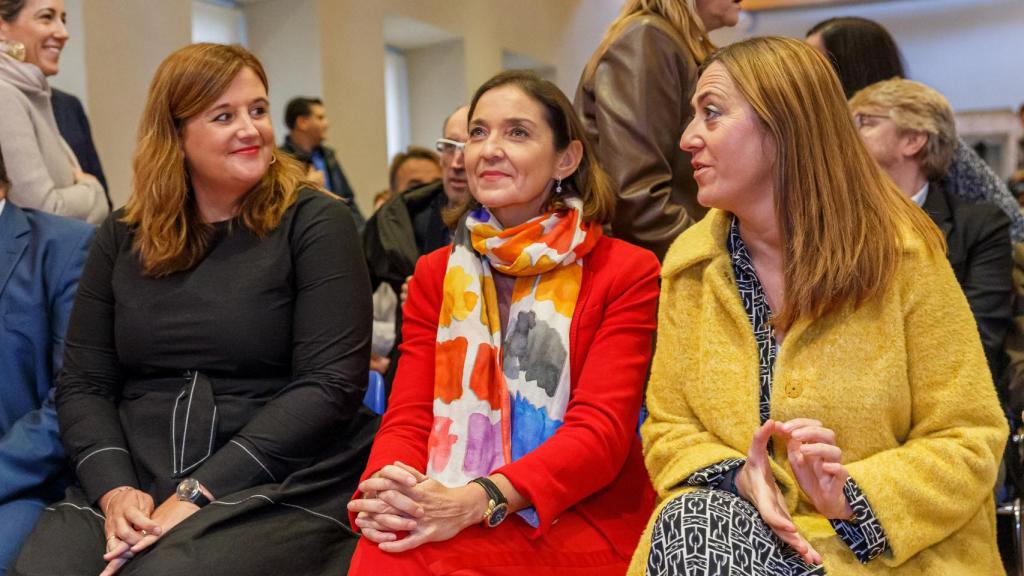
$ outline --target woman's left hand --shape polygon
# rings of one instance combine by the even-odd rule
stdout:
[[[139,542],[127,549],[123,546],[118,546],[103,556],[104,560],[108,561],[108,564],[100,576],[112,576],[118,572],[125,563],[139,553],[148,548],[175,526],[199,510],[199,507],[191,502],[179,500],[176,495],[172,495],[153,511],[151,518],[161,526],[160,534],[146,534]]]
[[[416,471],[418,483],[414,486],[398,488],[402,493],[420,504],[423,514],[416,518],[416,525],[405,538],[393,541],[379,543],[379,548],[384,552],[397,553],[413,549],[425,543],[449,540],[466,528],[481,521],[487,508],[488,497],[484,489],[475,483],[456,488],[449,488],[435,480],[422,475]]]
[[[827,518],[845,520],[852,517],[853,513],[844,493],[843,488],[850,475],[841,462],[842,451],[836,444],[835,433],[817,420],[800,418],[785,422],[778,428],[787,441],[788,459],[798,483],[818,512]]]

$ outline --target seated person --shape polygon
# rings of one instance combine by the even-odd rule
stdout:
[[[947,258],[971,308],[994,380],[1001,378],[1005,364],[1003,346],[1012,321],[1012,303],[1014,291],[1012,276],[1013,261],[1008,219],[998,207],[989,203],[969,203],[948,193],[943,182],[954,154],[957,139],[953,113],[946,99],[936,91],[920,83],[898,77],[873,84],[856,93],[849,103],[861,137],[870,153],[908,198],[924,209],[943,233],[947,244]]]
[[[479,87],[469,108],[469,139],[465,147],[465,167],[473,202],[457,226],[453,243],[419,260],[405,307],[404,341],[394,388],[359,491],[349,505],[353,526],[363,534],[352,561],[351,575],[458,574],[539,574],[622,575],[654,502],[635,431],[652,342],[658,287],[658,262],[652,253],[602,234],[602,225],[608,221],[616,199],[608,177],[599,166],[570,103],[555,85],[526,72],[504,72]]]
[[[316,98],[297,97],[288,102],[285,112],[285,122],[290,131],[281,146],[282,150],[292,155],[305,164],[308,177],[317,184],[337,195],[347,202],[350,207],[358,229],[362,230],[365,220],[354,198],[354,194],[337,158],[334,149],[324,144],[329,124],[321,99]]]
[[[646,463],[660,502],[628,573],[705,575],[1002,574],[996,543],[993,492],[1007,431],[971,311],[945,256],[941,231],[885,174],[857,136],[841,87],[826,58],[805,43],[772,36],[742,41],[720,50],[705,63],[693,97],[695,116],[682,136],[681,147],[693,156],[699,201],[712,209],[705,218],[680,236],[664,260],[657,346],[647,396],[648,418],[642,426]]]
[[[449,244],[454,221],[446,221],[446,214],[453,213],[469,199],[462,146],[467,140],[468,106],[462,106],[450,115],[444,123],[442,137],[436,143],[440,159],[440,180],[434,179],[423,185],[422,179],[432,177],[435,154],[415,147],[395,157],[391,167],[392,195],[369,220],[363,234],[363,247],[375,292],[374,341],[383,343],[374,347],[372,357],[373,367],[386,375],[386,382],[392,382],[398,354],[394,345],[396,335],[400,334],[401,313],[398,295],[406,292],[405,287],[419,257]]]
[[[34,210],[21,209],[5,199],[10,185],[0,151],[0,254],[6,255],[0,262],[0,519],[0,575],[4,574],[24,538],[29,534],[44,506],[61,498],[70,475],[59,436],[53,397],[53,383],[61,364],[65,332],[79,279],[94,228],[81,222]]]
[[[79,480],[63,501],[45,510],[11,570],[13,574],[111,575],[232,574],[344,574],[356,537],[339,520],[363,466],[377,419],[361,406],[367,383],[371,316],[369,283],[350,212],[341,200],[309,187],[302,164],[275,150],[264,69],[253,55],[237,45],[195,44],[172,53],[156,71],[141,123],[131,198],[98,231],[84,269],[68,331],[65,359],[56,397],[62,438]]]

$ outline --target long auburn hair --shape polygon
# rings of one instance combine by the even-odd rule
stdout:
[[[614,214],[615,202],[615,192],[610,178],[599,163],[585,130],[568,99],[556,85],[528,71],[510,70],[496,75],[480,86],[475,93],[469,106],[468,117],[470,121],[480,99],[488,91],[507,85],[515,86],[542,107],[545,119],[553,134],[553,143],[556,151],[562,152],[575,140],[581,143],[583,152],[581,160],[576,170],[561,182],[563,189],[562,195],[552,194],[544,210],[556,211],[567,208],[563,198],[570,195],[579,197],[583,203],[582,218],[584,222],[608,223]],[[446,224],[453,228],[464,213],[480,205],[474,198],[467,203],[447,211],[443,215]]]
[[[601,59],[609,47],[636,18],[648,15],[656,16],[666,20],[677,33],[682,48],[686,49],[698,64],[703,63],[716,48],[709,38],[705,27],[696,10],[696,0],[626,0],[622,9],[605,33],[597,49],[591,57],[584,70],[583,79],[591,79]]]
[[[907,198],[877,164],[863,144],[852,121],[840,83],[827,59],[801,40],[777,37],[747,39],[719,50],[705,62],[704,68],[715,62],[722,64],[775,141],[774,175],[776,216],[782,240],[785,293],[782,312],[772,321],[784,330],[800,319],[816,320],[848,304],[856,306],[884,292],[894,278],[904,247],[904,236],[908,231],[921,237],[930,254],[944,254],[945,240],[930,218]]]
[[[138,253],[144,274],[154,278],[193,268],[206,254],[214,228],[200,219],[182,146],[182,132],[185,122],[203,111],[219,97],[243,68],[251,68],[269,91],[265,70],[256,57],[240,46],[202,43],[184,47],[174,52],[161,63],[150,86],[148,98],[138,131],[138,143],[133,162],[134,175],[132,193],[126,205],[122,221],[134,228],[133,249]],[[286,209],[294,203],[299,185],[308,185],[301,164],[287,155],[278,153],[261,180],[242,200],[239,209],[240,220],[243,226],[258,236],[264,236],[277,227]]]

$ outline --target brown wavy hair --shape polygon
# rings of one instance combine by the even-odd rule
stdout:
[[[562,152],[575,140],[581,143],[583,152],[581,160],[576,170],[561,182],[563,190],[561,195],[552,194],[544,211],[568,209],[563,199],[569,195],[579,197],[583,203],[582,217],[585,222],[609,223],[614,213],[616,196],[610,177],[600,165],[588,136],[568,99],[556,85],[528,71],[510,70],[496,75],[480,86],[475,93],[469,106],[468,116],[471,121],[479,99],[490,90],[509,85],[516,86],[543,108],[546,122],[553,133],[555,151]],[[481,205],[474,198],[467,203],[443,212],[444,221],[450,228],[454,226],[464,213]]]
[[[668,22],[677,35],[676,39],[680,48],[686,50],[698,64],[703,63],[716,48],[709,38],[703,23],[696,11],[696,0],[626,0],[619,14],[606,31],[597,49],[591,57],[584,70],[583,79],[591,79],[602,57],[611,45],[637,18],[645,16],[656,16]]]
[[[901,192],[870,155],[855,128],[839,81],[827,59],[803,41],[778,37],[765,37],[746,40],[723,48],[706,60],[704,68],[716,62],[722,64],[775,141],[775,210],[782,240],[785,290],[783,309],[773,322],[785,330],[798,319],[816,320],[850,303],[855,307],[888,289],[902,257],[904,234],[919,235],[930,254],[944,254],[944,237],[928,216]]]
[[[161,63],[150,86],[148,98],[138,131],[138,143],[133,162],[133,188],[121,221],[134,228],[133,249],[138,253],[145,276],[160,277],[195,267],[206,254],[214,228],[200,219],[183,151],[182,132],[185,122],[213,104],[244,67],[254,71],[268,91],[269,87],[264,69],[256,57],[240,46],[202,43],[188,46],[174,52]],[[275,153],[276,162],[271,163],[260,182],[242,199],[239,211],[241,225],[261,237],[277,228],[286,209],[294,203],[300,186],[312,186],[305,178],[302,165],[286,154]]]

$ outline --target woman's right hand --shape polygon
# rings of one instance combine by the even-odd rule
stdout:
[[[413,487],[420,481],[416,470],[396,460],[395,464],[386,466],[360,483],[359,490],[363,493],[363,497],[349,502],[348,509],[357,514],[355,521],[364,537],[376,543],[393,541],[398,537],[394,532],[414,530],[417,525],[415,519],[423,515],[423,510],[420,504],[401,492],[400,487]]]
[[[75,184],[86,182],[93,182],[98,183],[99,181],[96,177],[90,174],[80,171],[74,171],[74,180]]]
[[[130,548],[148,534],[160,534],[161,526],[150,517],[154,509],[154,502],[150,495],[133,487],[123,486],[109,491],[98,500],[105,517],[104,532],[107,539],[105,549],[108,556],[116,557],[130,554]]]
[[[737,490],[740,496],[753,504],[768,527],[784,542],[798,552],[805,562],[819,566],[822,562],[821,556],[799,532],[787,509],[784,498],[775,480],[770,464],[767,447],[779,424],[769,418],[754,434],[745,464],[738,471],[735,478]]]

